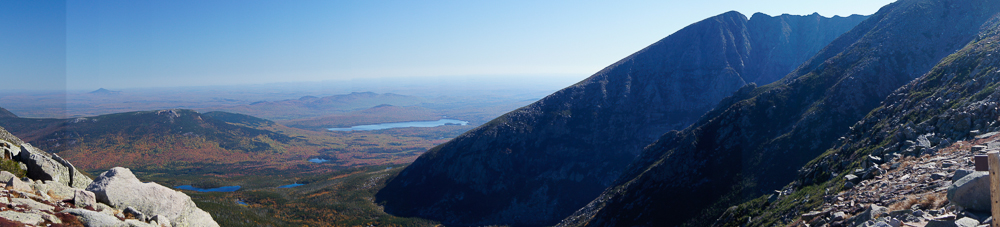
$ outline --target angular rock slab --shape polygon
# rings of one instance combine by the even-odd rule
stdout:
[[[173,226],[219,226],[208,213],[198,208],[194,202],[185,194],[155,183],[142,183],[128,168],[116,167],[103,173],[88,186],[87,190],[93,192],[96,196],[97,201],[107,204],[117,209],[123,209],[129,206],[147,215],[161,215],[169,219]]]
[[[966,209],[977,211],[988,211],[991,209],[990,198],[990,184],[989,173],[985,171],[975,171],[954,182],[948,189],[947,194],[947,199],[951,202]]]
[[[5,171],[0,171],[0,182],[8,182],[12,179],[17,179],[17,177],[13,174],[9,172]]]
[[[89,191],[79,190],[80,191],[76,191],[74,196],[73,201],[76,207],[83,208],[90,206],[91,207],[97,207],[96,196],[94,193]]]
[[[28,213],[24,213],[12,211],[4,211],[0,213],[0,218],[2,218],[27,224],[37,225],[45,221],[40,215],[36,214]]]
[[[6,182],[6,187],[9,189],[22,192],[32,192],[32,187],[27,183],[18,178],[15,177]]]
[[[74,166],[57,155],[48,153],[38,149],[28,144],[22,144],[20,154],[14,159],[28,166],[27,167],[26,177],[36,180],[49,181],[54,181],[75,188],[85,188],[90,184],[91,179],[81,174]]]

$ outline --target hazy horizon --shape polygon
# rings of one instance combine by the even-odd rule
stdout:
[[[729,11],[738,11],[749,17],[753,13],[806,15],[816,13],[826,17],[871,14],[890,1],[781,1],[753,2],[716,0],[695,3],[670,1],[582,2],[505,2],[501,3],[449,1],[421,2],[362,2],[298,1],[293,3],[266,1],[86,1],[7,1],[0,4],[0,30],[9,35],[0,38],[0,66],[6,69],[0,76],[19,85],[18,90],[76,90],[263,84],[286,82],[336,81],[357,78],[383,78],[388,79],[418,77],[502,75],[578,75],[582,79],[689,24]]]

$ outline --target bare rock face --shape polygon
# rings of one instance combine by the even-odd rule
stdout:
[[[196,207],[190,197],[182,193],[155,183],[142,183],[128,168],[116,167],[103,173],[88,186],[87,190],[93,192],[96,196],[97,201],[107,204],[117,209],[123,209],[130,207],[146,215],[161,215],[167,218],[175,226],[219,226],[208,213]]]
[[[50,154],[34,147],[29,144],[22,144],[19,152],[15,160],[25,164],[28,168],[26,173],[27,177],[35,180],[50,181],[58,182],[64,185],[76,188],[85,188],[92,180],[88,177],[82,174],[70,163],[55,154]]]

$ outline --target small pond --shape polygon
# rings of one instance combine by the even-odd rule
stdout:
[[[446,125],[450,124],[457,125],[466,125],[470,122],[452,119],[441,119],[436,121],[419,121],[403,122],[389,123],[379,124],[365,125],[353,126],[349,128],[328,128],[328,130],[333,131],[355,131],[378,130],[394,128],[417,127],[434,127]]]
[[[331,160],[327,160],[322,158],[311,158],[313,159],[308,159],[309,162],[318,163],[322,163],[330,161]]]
[[[286,185],[278,186],[278,188],[291,188],[301,186],[305,184],[295,183],[294,184],[290,184]]]
[[[195,191],[202,192],[233,192],[238,190],[242,187],[240,186],[228,186],[216,188],[211,188],[207,189],[197,188],[190,185],[181,185],[174,188],[178,189]]]

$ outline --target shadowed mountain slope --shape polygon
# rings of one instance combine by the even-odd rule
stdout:
[[[754,216],[751,224],[768,226],[792,222],[802,213],[819,209],[819,205],[831,202],[822,200],[823,196],[851,189],[846,183],[845,175],[857,173],[857,180],[866,180],[894,169],[917,169],[912,167],[899,167],[911,159],[939,160],[948,154],[942,152],[960,141],[971,143],[984,140],[1000,130],[1000,114],[997,110],[1000,99],[1000,55],[995,55],[1000,49],[1000,16],[995,15],[983,28],[976,38],[961,50],[943,59],[929,72],[892,93],[881,104],[852,126],[850,131],[827,152],[815,159],[798,171],[799,176],[781,191],[789,192],[775,197],[772,203],[760,203],[767,200],[755,200],[730,209],[718,223],[733,224],[748,224],[747,216]],[[914,196],[897,188],[884,187],[896,196]],[[876,203],[886,206],[894,205],[896,201],[879,199]],[[891,179],[896,182],[906,182],[906,179],[879,176],[883,179]],[[798,203],[794,200],[809,200],[814,202]],[[949,172],[947,168],[942,168],[933,171]],[[990,143],[990,149],[995,149],[996,144]],[[969,149],[967,144],[962,150]]]
[[[0,108],[0,118],[17,118],[17,115],[3,108]]]
[[[996,1],[902,0],[889,5],[834,41],[809,61],[781,80],[764,87],[742,89],[686,130],[667,133],[643,152],[615,184],[590,204],[565,220],[563,226],[644,226],[709,225],[728,207],[783,186],[795,178],[797,169],[821,154],[849,130],[849,126],[862,118],[894,90],[926,72],[940,60],[976,38],[981,28],[998,11]]]
[[[756,13],[751,20],[736,12],[729,12],[691,25],[611,65],[587,79],[557,92],[532,104],[506,114],[426,153],[391,181],[377,194],[376,201],[385,205],[386,211],[395,215],[423,217],[442,221],[449,225],[475,225],[502,224],[527,226],[552,224],[586,204],[612,183],[645,146],[667,131],[686,127],[732,92],[750,83],[767,83],[788,73],[840,34],[855,26],[864,16],[825,18],[818,15],[798,16],[785,15],[774,17]]]

